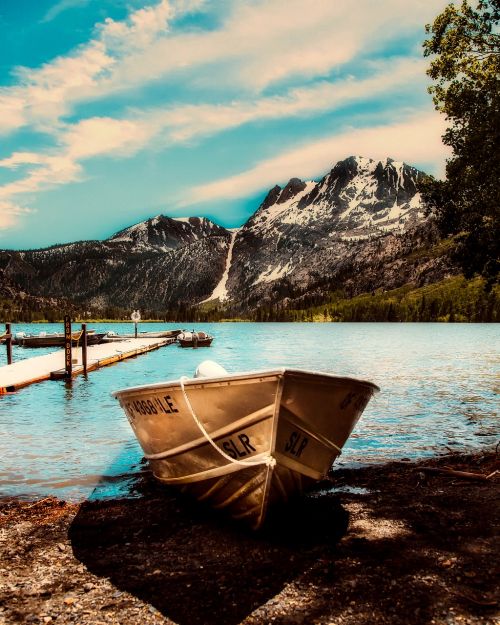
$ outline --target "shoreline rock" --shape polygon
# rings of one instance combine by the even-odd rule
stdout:
[[[500,598],[498,589],[500,473],[483,482],[426,470],[438,467],[487,475],[500,469],[500,458],[493,450],[470,454],[453,454],[418,462],[397,462],[355,469],[339,468],[313,492],[277,512],[264,532],[256,534],[161,485],[146,474],[137,485],[138,498],[68,503],[51,497],[28,503],[10,498],[0,500],[0,623],[146,624],[210,625],[319,624],[374,625],[384,624],[493,625],[497,620]]]

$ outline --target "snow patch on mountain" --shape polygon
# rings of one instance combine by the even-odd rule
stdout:
[[[289,273],[293,270],[293,265],[290,261],[283,266],[279,265],[276,267],[271,266],[273,265],[268,265],[268,268],[257,277],[253,284],[254,285],[265,282],[265,283],[272,282],[279,279],[283,277]]]
[[[226,287],[232,260],[234,245],[240,228],[236,228],[231,230],[231,239],[228,250],[224,272],[221,279],[209,297],[202,301],[201,303],[205,303],[217,299],[221,302],[228,300],[228,292]]]
[[[145,222],[141,222],[130,227],[118,233],[111,238],[112,241],[117,242],[130,242],[135,236],[143,234],[147,232],[146,224]]]

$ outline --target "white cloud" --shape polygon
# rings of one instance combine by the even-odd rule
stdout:
[[[48,132],[56,128],[60,117],[70,112],[75,103],[98,97],[114,66],[118,65],[128,56],[132,56],[153,45],[156,39],[168,31],[168,18],[193,8],[191,3],[161,0],[157,5],[131,12],[127,20],[119,21],[108,19],[97,27],[97,36],[68,55],[59,57],[35,69],[21,67],[16,70],[17,84],[11,87],[0,88],[0,132],[8,132],[26,125],[33,125]]]
[[[112,154],[122,156],[129,155],[146,145],[151,138],[154,128],[147,124],[139,121],[114,119],[102,117],[86,119],[68,128],[62,137],[62,141],[66,147],[65,153],[70,159],[81,160],[93,157]]]
[[[77,180],[82,171],[81,166],[71,158],[64,154],[60,155],[40,155],[28,153],[15,153],[10,157],[0,162],[0,166],[14,168],[22,164],[30,164],[35,165],[25,177],[6,184],[0,187],[0,200],[7,202],[11,201],[12,197],[22,194],[32,193],[58,185],[68,183]]]
[[[21,215],[33,212],[29,209],[21,206],[19,206],[12,202],[0,199],[0,230],[9,228],[15,225]]]
[[[61,0],[58,2],[49,9],[41,21],[44,23],[49,22],[53,20],[62,13],[70,9],[85,6],[91,1],[89,0]]]
[[[93,157],[102,156],[127,157],[155,142],[163,147],[202,136],[206,136],[250,122],[311,114],[319,111],[330,110],[350,100],[358,100],[381,92],[389,94],[391,89],[400,89],[409,82],[413,87],[422,74],[421,61],[402,60],[374,74],[369,78],[359,81],[350,79],[336,83],[319,83],[306,88],[294,89],[285,95],[248,101],[239,101],[224,105],[187,105],[168,110],[160,108],[137,112],[128,119],[117,119],[110,117],[92,117],[73,124],[59,125],[57,139],[59,147],[45,153],[27,152],[18,152],[0,161],[0,167],[15,169],[22,165],[32,165],[31,171],[22,179],[0,187],[0,196],[5,198],[24,193],[30,193],[75,181],[81,177],[82,169],[80,162]]]
[[[23,113],[24,105],[24,99],[8,89],[0,89],[0,134],[11,131],[13,129],[23,126],[25,122],[25,118]]]
[[[157,38],[168,31],[168,22],[176,13],[175,8],[169,0],[162,0],[155,5],[137,10],[131,13],[126,21],[118,21],[108,18],[99,26],[100,40],[104,42],[107,48],[113,50],[115,54],[130,54],[131,50],[140,50],[150,45]]]
[[[0,88],[0,134],[28,125],[52,135],[56,146],[42,153],[19,151],[0,161],[0,166],[23,171],[23,177],[0,187],[1,212],[10,222],[24,209],[12,203],[13,198],[82,179],[84,160],[99,156],[127,156],[152,145],[163,147],[209,135],[247,123],[330,111],[341,105],[415,85],[422,86],[425,79],[423,60],[373,63],[373,74],[363,79],[321,80],[335,68],[361,55],[365,57],[382,42],[422,25],[444,6],[445,0],[415,0],[408,6],[397,0],[384,0],[383,9],[371,0],[358,0],[355,9],[349,0],[232,0],[217,29],[175,32],[175,18],[200,9],[205,0],[161,0],[154,5],[131,12],[124,21],[108,19],[95,27],[93,39],[69,53],[34,69],[20,68],[16,71],[17,85]],[[318,174],[320,161],[327,167],[335,159],[326,155],[328,141],[336,142],[339,159],[352,151],[373,155],[369,138],[376,143],[369,130],[352,131],[299,149],[268,161],[268,170],[262,165],[227,180],[216,181],[193,190],[191,201],[203,201],[212,197],[238,197],[282,178],[295,174],[286,171],[295,159],[310,163]],[[172,75],[206,90],[202,97],[211,104],[182,104],[131,111],[120,119],[111,112],[69,124],[62,120],[81,102],[98,99],[128,89],[139,89],[153,79]],[[292,78],[318,79],[316,83],[270,96],[258,96],[264,88]],[[59,13],[90,0],[60,0],[46,13],[45,20],[54,19]],[[228,88],[239,97],[235,100],[219,97]],[[296,174],[308,175],[306,166]],[[394,157],[399,152],[388,149]],[[0,226],[8,221],[1,217]]]
[[[14,169],[20,165],[29,164],[34,165],[39,164],[43,164],[46,160],[45,156],[39,153],[31,152],[15,152],[14,154],[7,158],[0,160],[0,167],[2,167]]]
[[[90,94],[96,85],[96,77],[111,67],[115,61],[106,52],[104,45],[99,42],[94,42],[73,55],[59,58],[35,70],[23,68],[16,70],[20,85],[0,90],[0,128],[7,132],[26,125],[42,126],[50,132],[57,128],[57,119],[69,112],[71,103]],[[3,116],[6,108],[7,119]]]
[[[424,163],[442,173],[445,160],[449,153],[440,138],[444,130],[444,122],[438,114],[428,114],[413,117],[404,121],[388,125],[369,128],[351,129],[340,134],[306,144],[267,160],[262,161],[249,170],[236,175],[192,188],[186,200],[182,202],[183,206],[210,201],[244,197],[294,177],[305,178],[314,178],[324,174],[335,162],[351,155],[360,155],[377,159],[384,159],[388,156],[414,165]]]
[[[332,111],[336,108],[349,102],[366,100],[382,94],[389,96],[393,90],[401,91],[409,88],[416,90],[420,86],[422,93],[425,88],[425,69],[423,60],[401,59],[397,61],[392,60],[385,65],[374,65],[372,75],[368,78],[357,80],[352,77],[338,82],[322,82],[291,90],[283,95],[278,96],[236,101],[227,104],[205,105],[186,105],[167,110],[148,111],[146,116],[159,132],[163,128],[168,130],[170,141],[185,141],[202,136],[206,136],[247,123],[259,121],[297,116],[305,116],[325,111]]]
[[[360,53],[366,54],[376,45],[395,37],[395,28],[400,37],[405,30],[423,26],[443,4],[443,0],[416,0],[409,5],[396,0],[384,0],[383,8],[372,0],[358,0],[354,8],[350,0],[261,0],[252,2],[233,2],[232,11],[219,29],[207,32],[171,34],[158,40],[134,55],[130,55],[114,68],[109,78],[101,84],[101,89],[111,91],[127,85],[140,84],[174,72],[190,69],[204,70],[195,75],[195,79],[214,88],[231,85],[248,90],[260,90],[273,83],[294,76],[316,77],[324,75]]]
[[[187,79],[213,90],[230,85],[246,91],[260,90],[268,85],[294,76],[321,77],[360,53],[367,54],[373,45],[394,37],[396,24],[399,37],[405,29],[424,24],[442,4],[444,0],[415,0],[409,5],[396,0],[385,0],[383,9],[371,0],[359,0],[354,11],[350,0],[260,0],[251,2],[236,0],[230,5],[231,11],[217,30],[181,33],[169,30],[169,25],[173,18],[201,8],[204,0],[162,0],[155,5],[134,11],[123,21],[108,19],[96,27],[95,38],[68,55],[59,57],[37,69],[20,68],[17,73],[19,84],[0,90],[0,131],[4,132],[29,124],[48,130],[78,102],[101,98],[124,90],[141,87],[148,82],[175,72],[195,72]],[[78,0],[62,0],[60,7],[70,5]]]
[[[67,127],[60,137],[61,148],[47,153],[25,152],[16,152],[7,158],[0,160],[0,167],[15,169],[22,165],[31,165],[30,171],[23,178],[0,186],[0,199],[8,200],[14,196],[35,192],[79,180],[83,171],[80,161],[98,156],[115,155],[124,156],[136,151],[147,143],[153,129],[147,125],[125,120],[117,120],[110,118],[92,118]]]

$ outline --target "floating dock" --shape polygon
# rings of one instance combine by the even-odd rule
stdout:
[[[21,360],[9,365],[0,366],[0,394],[17,391],[19,389],[34,383],[52,379],[59,379],[65,376],[65,353],[63,349],[45,355]],[[170,337],[166,338],[135,338],[116,342],[99,344],[94,346],[87,347],[87,372],[157,349],[175,342],[175,338]],[[83,373],[82,354],[82,347],[72,348],[72,358],[73,362],[72,377]]]

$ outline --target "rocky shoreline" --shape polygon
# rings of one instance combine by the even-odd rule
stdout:
[[[137,486],[137,498],[72,504],[52,498],[29,502],[7,499],[0,500],[0,624],[23,623],[91,624],[264,625],[335,624],[358,625],[398,624],[467,625],[493,625],[499,622],[500,509],[500,457],[494,449],[474,454],[451,454],[416,463],[399,462],[358,469],[335,468],[331,482],[323,482],[316,491],[280,511],[264,533],[255,534],[155,482],[146,474]],[[490,477],[486,480],[437,470],[445,468]]]

